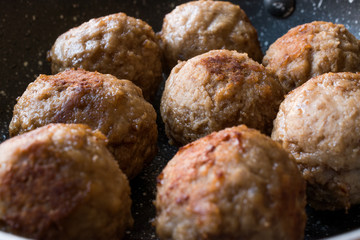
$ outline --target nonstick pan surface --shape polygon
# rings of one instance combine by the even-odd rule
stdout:
[[[60,34],[92,18],[119,12],[124,12],[128,15],[144,20],[152,26],[156,32],[160,31],[164,15],[172,10],[176,5],[186,2],[178,0],[171,1],[163,0],[92,0],[79,0],[75,1],[63,0],[40,0],[26,1],[16,0],[8,1],[2,0],[0,10],[0,124],[0,143],[8,138],[8,125],[12,116],[12,110],[17,97],[21,95],[29,83],[33,81],[40,74],[51,74],[50,65],[46,59],[47,52]],[[266,9],[262,0],[239,0],[230,2],[238,4],[247,14],[257,30],[263,52],[267,50],[268,46],[294,26],[316,20],[330,21],[343,24],[359,39],[360,35],[360,0],[298,0],[293,13],[288,18],[278,18],[271,15]],[[126,233],[125,239],[157,239],[154,229],[151,222],[155,215],[155,209],[153,205],[156,191],[156,178],[166,164],[176,152],[178,148],[168,145],[161,120],[158,115],[159,135],[158,143],[159,153],[150,165],[146,166],[142,174],[131,181],[133,205],[132,210],[135,221],[134,227]],[[307,207],[308,219],[305,235],[305,239],[318,239],[336,235],[360,228],[360,206],[354,206],[349,211],[319,212]],[[154,103],[154,107],[158,110],[161,88]],[[354,239],[360,239],[359,233]]]

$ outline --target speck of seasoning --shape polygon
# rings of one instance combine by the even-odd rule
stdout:
[[[321,8],[323,1],[324,0],[320,0],[318,4],[318,8]]]
[[[24,67],[27,67],[29,63],[26,61],[23,63]]]

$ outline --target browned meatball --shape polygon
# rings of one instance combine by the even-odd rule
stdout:
[[[305,182],[302,178],[294,160],[279,144],[257,131],[243,125],[213,133],[192,143],[180,149],[176,155],[170,161],[158,178],[156,202],[157,216],[155,221],[157,233],[161,239],[195,239],[262,239],[303,239],[306,220],[305,207]]]
[[[57,73],[66,69],[77,68],[81,68],[91,71],[97,71],[107,74],[111,74],[121,79],[127,79],[133,82],[143,90],[144,97],[149,100],[155,93],[162,79],[161,74],[161,53],[153,30],[148,24],[141,20],[130,17],[123,13],[115,14],[91,20],[59,36],[48,55],[49,60],[51,61],[53,74]]]
[[[287,95],[274,122],[273,139],[281,142],[283,147],[293,154],[308,185],[307,190],[309,203],[315,208],[324,210],[347,209],[353,204],[360,203],[360,104],[360,74],[348,73],[328,73],[311,79]]]
[[[149,161],[156,155],[157,147],[157,136],[156,113],[153,107],[142,96],[141,90],[131,82],[126,80],[120,80],[111,75],[107,75],[95,72],[89,72],[82,70],[69,70],[55,75],[41,75],[32,83],[27,88],[14,107],[13,116],[9,129],[10,135],[14,136],[50,123],[83,123],[88,125],[93,129],[98,129],[108,137],[109,143],[108,147],[118,161],[121,168],[130,179],[136,176],[142,169],[145,162]]]
[[[273,70],[286,90],[288,92],[302,84],[312,77],[320,75],[324,73],[333,72],[353,72],[360,71],[360,41],[355,38],[342,24],[335,24],[328,22],[316,21],[314,22],[298,26],[289,30],[290,31],[274,42],[269,48],[263,60],[263,64]]]
[[[101,239],[105,240],[119,238],[124,234],[126,228],[132,225],[130,190],[128,181],[111,154],[106,147],[106,137],[98,131],[92,131],[89,127],[79,124],[51,124],[8,140],[0,145],[0,225],[1,229],[17,234],[36,239]]]
[[[165,16],[162,28],[160,34],[163,50],[167,64],[171,68],[175,66],[178,60],[187,60],[197,55],[216,49],[226,49],[235,50],[248,53],[250,57],[257,61],[261,61],[263,55],[260,46],[256,30],[252,25],[246,14],[240,7],[229,2],[208,0],[208,1],[201,0],[199,1],[192,1],[178,6],[170,13]]]
[[[250,127],[256,128],[270,135],[272,128],[272,122],[275,117],[283,97],[282,87],[274,77],[260,64],[252,60],[245,54],[227,50],[214,50],[183,62],[179,63],[172,71],[166,83],[161,102],[160,110],[165,126],[166,133],[172,142],[178,144],[185,144],[216,131],[243,123]]]

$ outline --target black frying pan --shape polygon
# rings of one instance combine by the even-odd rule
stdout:
[[[8,1],[2,0],[0,10],[0,76],[0,143],[8,138],[8,125],[12,116],[12,110],[17,97],[21,95],[29,83],[33,81],[40,74],[51,74],[49,64],[46,60],[46,54],[58,36],[69,29],[93,18],[102,16],[117,12],[124,12],[129,15],[144,20],[150,24],[156,32],[160,31],[164,15],[169,12],[177,5],[187,1],[175,0],[171,1],[165,0],[78,0],[74,1],[66,0],[16,0]],[[263,51],[265,52],[269,45],[294,26],[316,20],[330,21],[344,24],[356,37],[360,39],[360,0],[298,0],[293,13],[286,18],[275,17],[269,13],[262,0],[238,0],[233,2],[240,5],[245,11],[257,30]],[[127,232],[125,239],[157,239],[151,221],[155,216],[155,211],[152,202],[155,197],[156,177],[178,149],[168,145],[161,120],[158,118],[159,132],[159,153],[152,163],[146,167],[142,174],[131,182],[133,203],[133,214],[135,221],[133,229]],[[343,211],[329,212],[319,212],[307,207],[308,221],[306,228],[305,239],[317,239],[336,235],[353,230],[360,227],[360,206],[354,206],[347,214]],[[161,92],[160,88],[155,103],[155,108],[158,109]],[[360,233],[354,233],[356,239],[360,239]],[[270,9],[273,13],[283,15],[274,9]],[[342,239],[350,239],[349,234]]]

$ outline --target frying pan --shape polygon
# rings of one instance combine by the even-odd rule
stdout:
[[[187,1],[175,0],[171,1],[165,0],[75,0],[16,0],[8,1],[2,0],[0,11],[0,77],[0,143],[8,138],[8,125],[12,116],[12,110],[17,97],[21,95],[29,83],[33,81],[40,74],[51,74],[50,65],[46,59],[47,52],[60,34],[92,18],[106,15],[117,12],[124,12],[130,16],[140,18],[150,24],[156,32],[160,31],[164,15],[169,12],[177,5]],[[262,49],[265,52],[271,43],[284,34],[291,28],[298,25],[316,20],[330,21],[344,24],[355,37],[360,38],[360,0],[298,0],[291,15],[285,18],[272,16],[262,0],[236,0],[231,2],[239,5],[247,14],[257,30]],[[153,204],[156,192],[156,178],[166,164],[176,152],[178,148],[168,145],[161,120],[158,116],[159,136],[158,147],[160,151],[151,164],[147,165],[142,173],[131,182],[133,204],[132,211],[135,221],[134,227],[126,232],[125,239],[157,239],[154,228],[151,223],[156,214]],[[318,212],[307,206],[308,221],[306,226],[305,239],[319,239],[346,233],[360,227],[360,206],[354,206],[347,213],[343,211],[327,212]],[[354,231],[333,239],[360,239],[360,231]],[[158,112],[162,86],[158,92],[154,105]],[[9,235],[4,235],[0,233],[0,239],[9,239]]]

